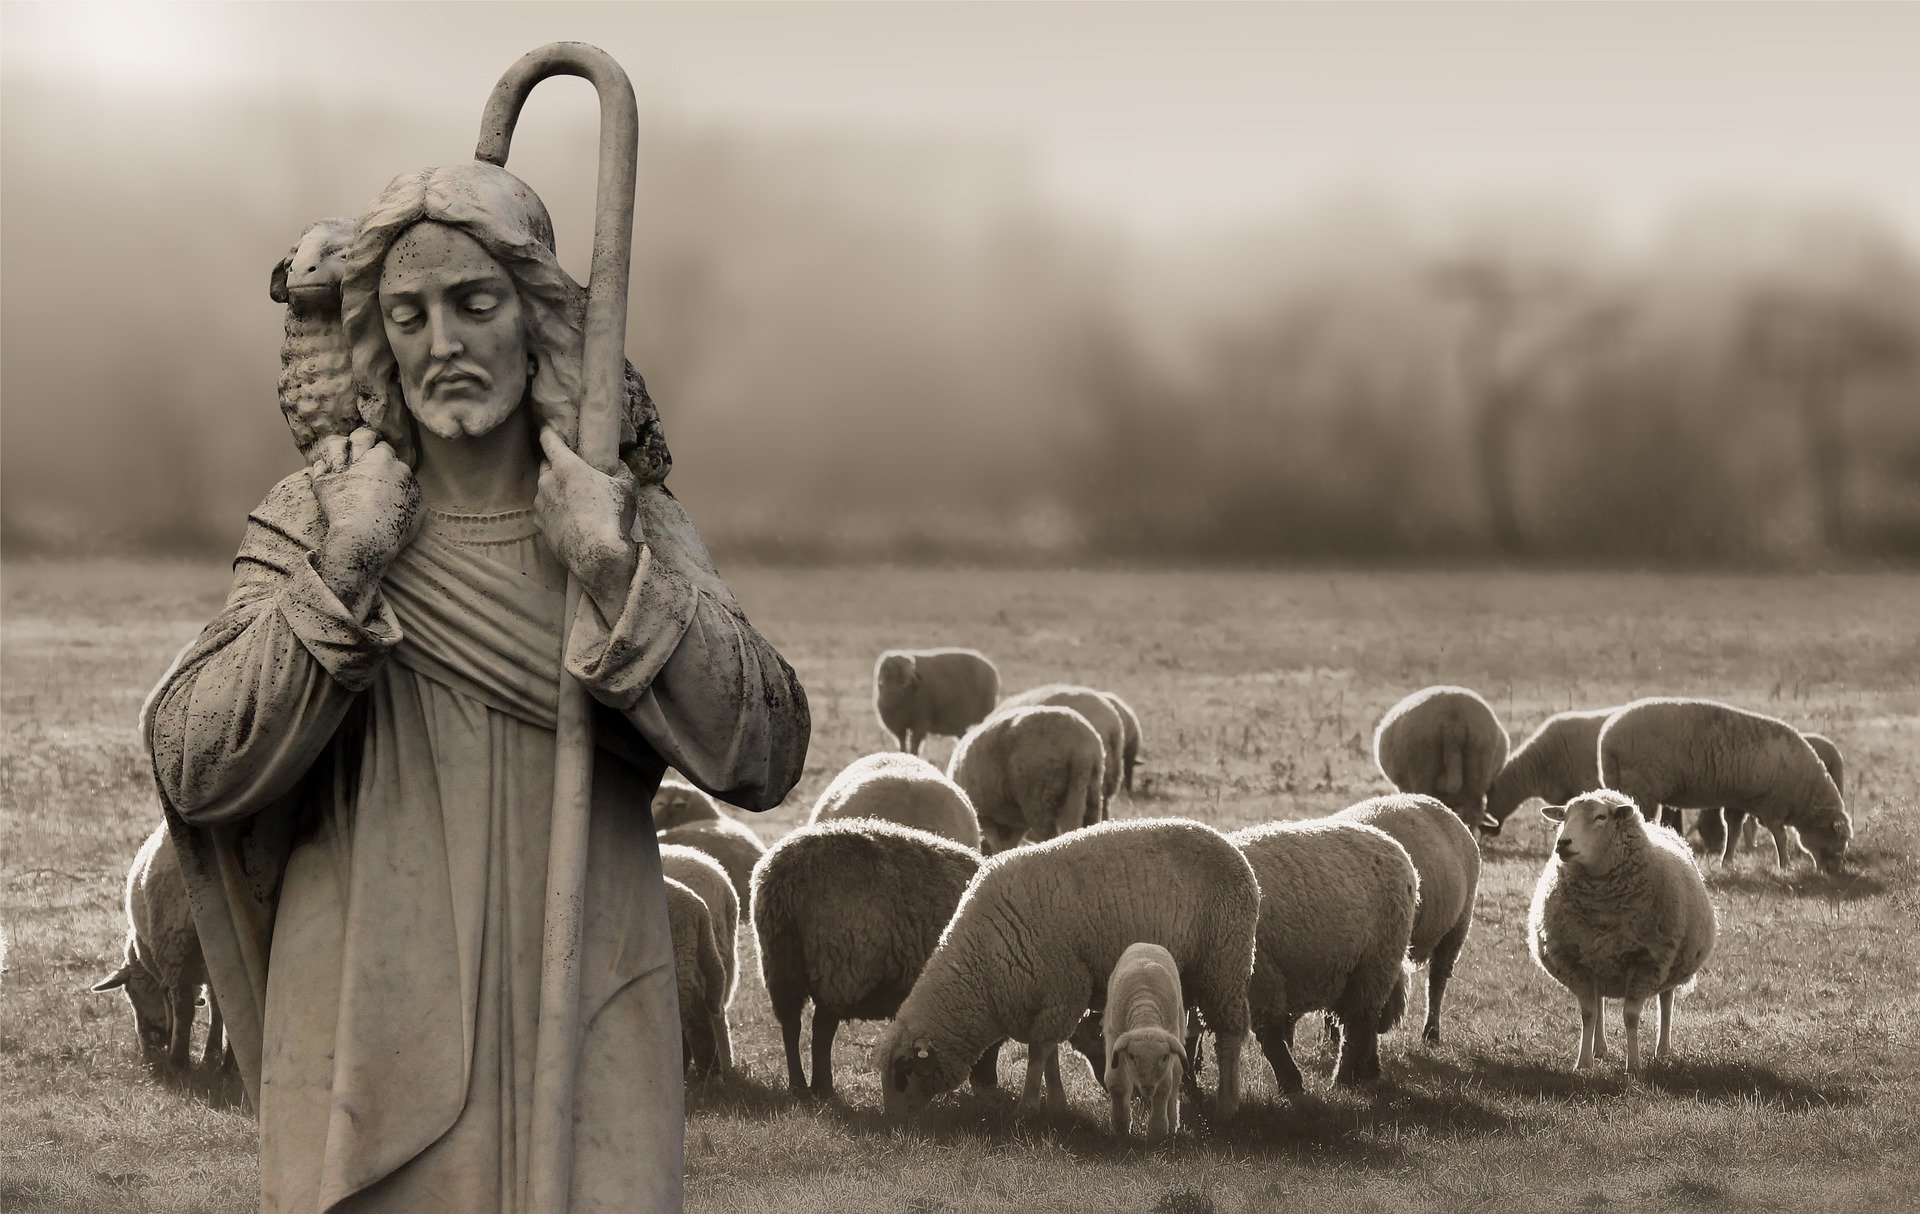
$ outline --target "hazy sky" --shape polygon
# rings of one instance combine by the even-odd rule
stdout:
[[[1515,199],[1579,204],[1629,234],[1687,202],[1728,198],[1866,203],[1920,238],[1920,162],[1910,125],[1920,113],[1920,5],[1746,4],[931,5],[696,4],[6,5],[4,65],[141,88],[335,96],[382,92],[402,108],[443,103],[477,111],[487,85],[519,53],[543,41],[572,36],[605,45],[630,70],[646,99],[759,127],[941,133],[1022,147],[1044,197],[1146,236],[1184,236],[1355,189],[1402,200],[1414,209]]]

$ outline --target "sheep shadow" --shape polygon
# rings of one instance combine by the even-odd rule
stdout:
[[[1858,1090],[1844,1083],[1815,1083],[1759,1064],[1674,1060],[1652,1062],[1638,1081],[1625,1072],[1617,1041],[1614,1056],[1592,1071],[1575,1071],[1569,1063],[1479,1056],[1456,1059],[1432,1054],[1411,1054],[1401,1063],[1410,1072],[1456,1088],[1476,1088],[1515,1097],[1556,1100],[1629,1094],[1642,1084],[1666,1095],[1707,1103],[1728,1104],[1755,1101],[1791,1113],[1858,1103],[1863,1097]]]

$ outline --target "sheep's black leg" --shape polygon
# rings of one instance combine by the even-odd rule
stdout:
[[[816,1002],[813,1018],[811,1047],[813,1071],[811,1090],[813,1095],[820,1098],[829,1098],[833,1095],[832,1046],[841,1018],[822,1010]]]
[[[789,1075],[789,1089],[795,1096],[804,1096],[808,1094],[807,1078],[802,1064],[800,1048],[801,1018],[804,1000],[798,1005],[788,1008],[776,1006],[775,1013],[779,1021]]]
[[[1469,925],[1463,924],[1442,938],[1436,945],[1429,964],[1426,1017],[1422,1037],[1427,1045],[1437,1045],[1440,1041],[1441,1014],[1445,991],[1467,934]]]
[[[1278,1017],[1256,1024],[1255,1032],[1262,1049],[1274,1071],[1277,1087],[1289,1095],[1301,1092],[1304,1088],[1304,1081],[1291,1052],[1294,1017]]]
[[[1003,1043],[997,1042],[986,1049],[974,1065],[969,1075],[971,1088],[977,1093],[988,1091],[997,1087],[998,1058]]]
[[[1333,1082],[1345,1086],[1357,1085],[1379,1079],[1381,1071],[1378,1054],[1377,1012],[1375,1016],[1342,1014],[1338,1019],[1341,1035],[1339,1054]]]

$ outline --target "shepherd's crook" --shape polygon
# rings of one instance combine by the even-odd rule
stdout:
[[[592,466],[610,475],[617,467],[625,395],[624,348],[636,175],[638,115],[634,92],[624,71],[606,52],[582,42],[554,42],[526,54],[505,73],[487,101],[475,159],[504,167],[520,109],[536,83],[554,75],[581,75],[595,86],[601,105],[599,161],[593,248],[584,325],[582,396],[574,450]],[[562,669],[559,691],[553,808],[545,912],[529,1170],[519,1207],[542,1214],[559,1214],[567,1209],[573,1158],[573,1119],[581,1028],[580,961],[594,745],[588,692]],[[577,579],[569,578],[562,646],[582,593]]]

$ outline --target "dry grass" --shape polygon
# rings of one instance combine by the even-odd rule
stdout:
[[[747,955],[734,1029],[742,1076],[694,1088],[688,1145],[690,1207],[718,1211],[1255,1211],[1316,1204],[1339,1209],[1895,1209],[1912,1207],[1920,1155],[1920,1038],[1912,1018],[1920,961],[1913,924],[1920,913],[1920,650],[1914,622],[1920,579],[1899,575],[1789,578],[1480,574],[1039,574],[867,570],[825,573],[742,571],[733,580],[753,616],[803,673],[817,724],[806,780],[784,807],[753,821],[767,839],[791,827],[840,766],[884,743],[868,702],[872,655],[891,644],[974,643],[996,655],[1010,689],[1059,678],[1119,689],[1141,712],[1152,767],[1130,814],[1188,814],[1223,826],[1327,812],[1381,788],[1365,752],[1373,720],[1405,690],[1442,680],[1479,687],[1517,732],[1555,710],[1668,691],[1710,693],[1827,731],[1848,753],[1861,863],[1855,876],[1831,882],[1801,868],[1783,877],[1757,854],[1709,876],[1724,934],[1696,992],[1681,1001],[1676,1060],[1637,1083],[1614,1071],[1574,1076],[1575,1007],[1527,958],[1521,925],[1548,834],[1531,814],[1490,847],[1477,924],[1449,998],[1448,1043],[1433,1052],[1387,1038],[1388,1083],[1371,1095],[1330,1091],[1324,1047],[1308,1046],[1308,1098],[1279,1102],[1263,1065],[1252,1068],[1250,1106],[1231,1128],[1204,1125],[1161,1152],[1109,1139],[1102,1101],[1083,1067],[1069,1067],[1073,1116],[1015,1118],[1009,1099],[948,1098],[903,1132],[882,1123],[865,1056],[877,1026],[843,1028],[836,1061],[844,1102],[822,1109],[787,1097],[776,1029]],[[0,1010],[0,1210],[248,1209],[255,1175],[248,1121],[142,1078],[123,999],[85,993],[118,948],[120,875],[155,813],[132,727],[140,696],[219,600],[223,571],[205,566],[8,564],[4,571],[4,755],[0,757],[0,918],[11,947]]]

